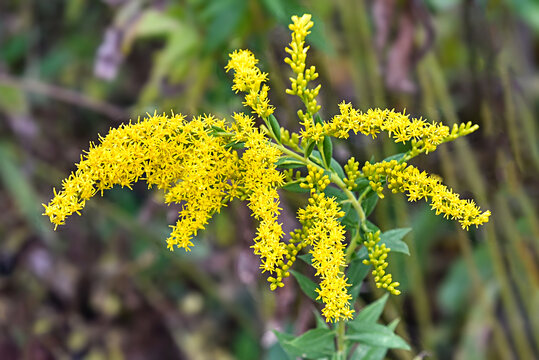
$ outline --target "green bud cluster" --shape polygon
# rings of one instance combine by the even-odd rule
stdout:
[[[352,190],[356,187],[355,180],[361,176],[361,172],[359,170],[359,162],[356,161],[354,157],[351,157],[348,161],[344,168],[346,174],[346,178],[342,180],[347,186],[348,190]]]
[[[300,140],[299,135],[293,131],[291,135],[289,131],[289,130],[286,129],[282,127],[280,128],[281,134],[281,142],[282,144],[290,147],[291,148],[296,151],[300,151],[300,145],[299,147]]]
[[[385,272],[388,265],[386,260],[390,249],[385,244],[379,245],[380,239],[380,230],[375,233],[366,233],[367,239],[363,242],[367,249],[369,258],[362,261],[366,265],[373,265],[374,268],[372,274],[377,287],[385,289],[394,295],[398,295],[402,292],[396,288],[401,284],[398,282],[393,282],[392,275]]]
[[[391,176],[391,180],[388,183],[388,187],[394,193],[402,191],[403,181],[401,174],[402,174],[407,165],[405,162],[399,164],[397,160],[392,160],[388,162],[386,161],[373,164],[366,162],[362,170],[365,177],[369,180],[369,184],[374,192],[375,190],[380,198],[384,198],[383,191],[383,185],[382,181],[386,180],[386,176]]]
[[[289,270],[292,266],[296,260],[298,255],[302,249],[306,247],[306,243],[304,241],[306,237],[306,231],[303,227],[302,229],[296,229],[290,233],[291,238],[286,246],[286,250],[285,261],[282,260],[278,262],[277,267],[275,271],[275,277],[272,276],[268,277],[268,282],[270,282],[270,288],[272,291],[278,288],[284,286],[283,279],[284,279],[290,276]]]

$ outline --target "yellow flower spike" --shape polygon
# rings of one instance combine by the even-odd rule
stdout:
[[[396,289],[400,284],[392,281],[392,274],[386,274],[385,270],[389,264],[386,261],[390,248],[387,248],[385,244],[379,245],[380,239],[380,230],[375,233],[367,233],[366,238],[363,243],[367,249],[369,258],[362,261],[366,265],[372,265],[373,269],[372,273],[375,283],[378,288],[383,288],[395,295],[399,295],[400,291]]]
[[[224,148],[225,143],[223,139],[209,135],[209,128],[214,125],[224,125],[221,121],[209,116],[198,117],[187,123],[182,115],[165,116],[155,114],[147,119],[112,129],[106,137],[100,137],[100,145],[91,144],[90,149],[77,165],[78,169],[62,182],[62,191],[56,194],[45,208],[45,213],[55,225],[64,225],[66,217],[81,210],[89,199],[97,193],[117,185],[129,187],[140,179],[145,179],[149,187],[156,186],[165,191],[165,202],[184,203],[179,219],[166,243],[171,250],[176,246],[188,250],[192,244],[190,240],[199,230],[203,229],[209,218],[225,204],[226,184],[225,179],[230,178],[238,170],[233,153]],[[208,160],[216,156],[222,159],[220,164]]]
[[[310,127],[304,131],[303,136],[311,138],[327,135],[343,138],[348,138],[350,132],[361,133],[375,138],[380,131],[385,131],[398,143],[412,141],[413,147],[412,156],[425,152],[432,152],[441,144],[471,133],[479,128],[469,123],[454,127],[450,132],[450,128],[442,124],[430,123],[422,119],[411,119],[409,115],[391,110],[370,109],[365,113],[355,109],[348,103],[342,102],[339,106],[340,114],[335,116],[321,127]]]
[[[290,56],[284,59],[285,63],[289,64],[292,70],[296,74],[296,78],[290,78],[291,84],[291,88],[286,90],[286,94],[295,95],[301,98],[306,108],[307,114],[298,109],[298,115],[300,122],[306,130],[313,125],[313,115],[321,109],[317,103],[316,99],[322,85],[319,85],[313,89],[308,89],[308,83],[318,77],[315,66],[306,67],[306,56],[309,46],[305,46],[305,38],[310,32],[309,30],[313,25],[310,14],[306,14],[301,17],[296,16],[292,16],[292,24],[288,25],[292,33],[292,40],[289,45],[285,50]]]
[[[487,222],[491,214],[489,210],[482,212],[473,200],[460,199],[460,196],[439,182],[439,177],[427,174],[425,171],[421,172],[413,166],[405,163],[399,164],[394,160],[390,162],[384,162],[372,164],[366,163],[362,170],[365,176],[370,179],[374,179],[369,183],[372,189],[380,194],[382,187],[382,175],[385,175],[388,188],[394,193],[399,192],[407,193],[408,199],[411,202],[423,199],[430,199],[431,203],[431,209],[435,211],[437,215],[443,214],[446,217],[459,221],[463,229],[468,230],[469,226],[475,225],[477,227]]]
[[[324,174],[324,170],[308,165],[309,174],[305,177],[306,182],[302,187],[311,189],[311,195],[306,208],[298,210],[298,219],[303,227],[291,233],[291,241],[299,243],[297,247],[298,252],[307,245],[312,247],[310,251],[313,257],[312,263],[316,271],[316,275],[321,278],[320,287],[316,290],[319,298],[325,305],[322,313],[328,322],[348,319],[352,317],[353,311],[350,307],[351,296],[347,289],[350,285],[344,275],[345,260],[344,247],[344,226],[337,220],[344,215],[334,198],[327,198],[322,191],[330,183],[328,176]]]
[[[265,83],[268,79],[268,74],[261,71],[256,65],[258,61],[252,53],[248,50],[237,50],[229,55],[230,59],[225,68],[226,72],[230,70],[234,70],[234,77],[232,89],[236,92],[242,92],[246,93],[243,105],[251,108],[253,112],[265,119],[274,112],[274,107],[270,105],[268,96],[269,88]]]

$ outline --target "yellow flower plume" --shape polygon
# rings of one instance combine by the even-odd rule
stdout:
[[[315,66],[306,67],[306,57],[309,46],[305,46],[305,38],[310,32],[309,30],[313,25],[310,14],[306,14],[301,17],[292,16],[292,24],[288,25],[292,33],[292,40],[289,45],[285,50],[289,55],[284,61],[289,64],[292,70],[296,74],[296,78],[290,78],[291,84],[291,89],[286,90],[287,94],[296,95],[301,98],[306,107],[306,114],[302,110],[298,110],[298,116],[305,129],[309,129],[312,125],[313,121],[313,116],[321,109],[317,103],[316,99],[322,85],[319,85],[313,89],[308,89],[308,83],[318,77]]]
[[[176,247],[188,250],[193,244],[191,240],[206,225],[210,218],[231,200],[238,197],[246,197],[255,217],[261,221],[253,251],[261,257],[263,269],[271,272],[286,253],[285,244],[281,242],[282,230],[277,220],[279,199],[276,189],[282,182],[282,175],[276,170],[274,165],[280,154],[254,126],[254,120],[242,114],[235,114],[236,123],[229,128],[224,120],[219,120],[211,116],[199,116],[188,122],[183,115],[167,116],[163,114],[111,129],[107,136],[100,138],[100,145],[91,144],[90,149],[77,165],[77,170],[63,181],[61,192],[54,191],[54,198],[45,206],[45,213],[56,226],[64,224],[67,217],[82,210],[86,201],[96,194],[117,185],[129,187],[140,179],[146,180],[149,188],[154,186],[165,191],[165,203],[181,203],[179,219],[167,240],[167,247],[172,250]],[[227,145],[231,141],[245,141],[246,149],[241,156]],[[220,129],[224,132],[236,130],[234,137],[214,136],[215,129]]]
[[[234,77],[232,89],[236,92],[246,92],[245,100],[242,105],[251,107],[254,113],[258,114],[262,118],[266,118],[273,113],[274,107],[270,105],[268,96],[269,86],[264,84],[268,79],[268,74],[261,71],[256,65],[258,61],[252,53],[248,50],[237,50],[229,55],[230,59],[225,68],[226,72],[230,70],[234,70]]]
[[[383,188],[382,182],[385,178],[388,188],[395,192],[406,192],[410,202],[429,198],[431,202],[431,208],[436,211],[437,215],[442,214],[446,217],[459,221],[463,229],[467,229],[472,225],[478,226],[487,223],[491,214],[489,210],[482,212],[473,200],[460,199],[460,195],[454,192],[446,186],[440,183],[438,177],[422,172],[413,166],[405,163],[400,164],[395,160],[371,164],[368,161],[363,168],[364,176],[369,179],[371,188],[375,191],[383,198],[382,192]]]
[[[471,133],[478,129],[478,125],[466,124],[454,125],[452,129],[440,123],[430,123],[422,119],[411,118],[406,114],[386,109],[370,109],[365,113],[355,109],[348,103],[343,102],[339,105],[340,113],[332,118],[330,122],[316,125],[305,130],[304,137],[310,138],[317,141],[326,135],[342,138],[348,138],[350,132],[359,133],[375,137],[382,131],[387,132],[397,143],[411,141],[415,150],[414,155],[424,152],[428,153],[434,151],[438,145]]]

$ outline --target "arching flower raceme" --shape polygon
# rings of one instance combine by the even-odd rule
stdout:
[[[438,178],[421,171],[411,165],[404,163],[399,163],[395,160],[387,162],[383,162],[372,164],[367,162],[363,168],[363,173],[370,181],[370,185],[374,191],[378,192],[379,196],[383,197],[382,191],[383,189],[382,180],[385,178],[389,189],[393,192],[406,192],[408,196],[409,201],[415,201],[423,199],[430,199],[431,203],[431,207],[437,214],[441,214],[454,220],[458,220],[461,224],[462,228],[467,230],[472,225],[478,226],[487,222],[491,214],[489,210],[482,212],[473,200],[468,200],[460,199],[460,195],[455,193],[445,185],[441,184]]]

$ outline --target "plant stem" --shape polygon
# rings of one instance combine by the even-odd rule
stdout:
[[[338,360],[345,360],[346,358],[346,351],[345,332],[346,330],[345,321],[338,321],[337,324],[337,351],[336,355]]]

